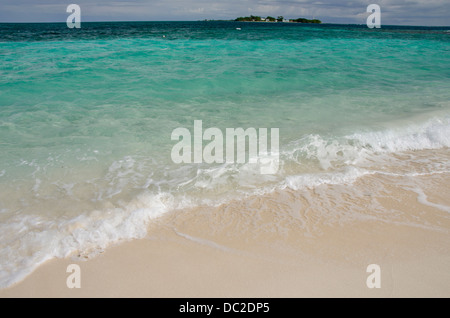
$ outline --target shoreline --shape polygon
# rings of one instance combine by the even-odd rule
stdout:
[[[450,259],[448,230],[450,223],[446,212],[439,209],[439,205],[449,205],[448,197],[436,195],[427,197],[437,205],[420,203],[417,193],[401,189],[393,183],[387,190],[390,194],[379,200],[386,210],[409,212],[388,220],[382,215],[375,217],[369,213],[360,218],[344,220],[343,213],[335,222],[300,207],[301,198],[309,196],[320,202],[323,195],[336,191],[336,187],[345,187],[357,191],[372,182],[379,182],[380,177],[369,176],[345,186],[329,186],[307,191],[283,191],[245,201],[238,201],[216,208],[203,207],[169,213],[151,223],[147,238],[125,242],[109,248],[103,253],[87,261],[71,258],[49,260],[21,282],[0,291],[1,297],[261,297],[450,297]],[[70,289],[66,286],[67,266],[72,263],[79,264],[81,271],[81,289]],[[381,266],[381,289],[370,289],[366,286],[367,268],[371,263]],[[293,216],[284,217],[294,210],[307,218],[302,231]],[[432,182],[445,194],[450,187],[444,176]],[[369,196],[348,198],[361,207]]]

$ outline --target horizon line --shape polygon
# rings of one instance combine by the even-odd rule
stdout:
[[[236,21],[233,19],[204,19],[198,20],[199,19],[195,20],[115,20],[107,21],[109,20],[95,21],[86,21],[81,23],[119,23],[142,22],[227,22],[250,23],[278,23],[282,24],[293,23],[291,22],[276,22],[254,21]],[[427,27],[429,28],[450,27],[450,25],[438,25],[434,26],[426,25],[402,24],[382,24],[385,26],[400,26],[408,27],[406,26],[415,27]],[[66,23],[66,21],[29,22],[4,22],[0,21],[0,24],[47,24]],[[366,25],[363,23],[349,23],[327,22],[323,22],[318,24],[349,25]],[[295,23],[298,24],[311,24],[309,23]]]

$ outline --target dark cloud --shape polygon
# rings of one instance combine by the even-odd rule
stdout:
[[[67,1],[55,0],[1,0],[0,9],[0,22],[38,22],[65,21],[67,17],[66,6],[74,2],[82,7],[82,21],[119,21],[142,20],[189,20],[212,19],[230,19],[240,16],[253,14],[263,16],[270,15],[275,16],[282,15],[289,18],[305,17],[310,18],[318,18],[325,22],[334,23],[364,23],[368,15],[366,9],[369,4],[375,3],[380,5],[382,12],[382,24],[446,25],[450,25],[450,0],[350,0],[346,1],[336,0],[212,0],[133,0],[129,1],[87,0],[71,0]]]

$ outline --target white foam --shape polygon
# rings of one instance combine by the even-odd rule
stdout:
[[[285,185],[289,188],[295,190],[306,188],[314,188],[325,184],[329,185],[336,184],[347,184],[352,183],[362,176],[373,173],[369,171],[362,169],[354,167],[347,167],[341,172],[320,173],[312,174],[305,174],[290,176],[286,177],[285,181]]]
[[[42,263],[53,258],[63,258],[76,253],[89,256],[94,254],[112,244],[122,241],[144,237],[147,233],[147,228],[150,221],[159,217],[169,210],[186,206],[188,202],[184,200],[176,203],[170,194],[161,194],[155,195],[145,192],[123,207],[110,208],[103,211],[94,211],[88,214],[82,214],[73,219],[65,221],[54,221],[41,216],[23,215],[0,225],[0,239],[2,247],[0,251],[0,287],[4,288],[21,280]]]
[[[448,206],[435,203],[428,201],[428,197],[427,196],[422,189],[418,187],[415,187],[410,189],[418,195],[417,199],[419,203],[444,211],[450,213],[450,207]]]
[[[219,244],[213,241],[207,240],[202,238],[194,237],[184,233],[182,233],[176,230],[174,230],[177,235],[193,242],[210,247],[216,249],[227,252],[230,252],[239,253],[239,252],[226,246],[222,245]]]
[[[399,151],[434,149],[439,149],[445,147],[450,147],[450,121],[448,117],[446,118],[438,118],[432,119],[422,124],[416,124],[407,126],[407,127],[376,132],[356,133],[345,138],[357,140],[361,146],[368,147],[376,152],[389,152],[391,153]]]
[[[334,136],[328,137],[317,135],[308,135],[291,144],[283,153],[283,160],[295,162],[301,165],[309,162],[316,163],[323,170],[335,170],[350,165],[359,165],[363,164],[369,160],[373,160],[381,154],[390,154],[405,151],[415,150],[438,149],[450,147],[450,115],[438,118],[433,118],[421,124],[412,124],[398,128],[390,128],[378,131],[360,132],[345,136],[339,137]]]

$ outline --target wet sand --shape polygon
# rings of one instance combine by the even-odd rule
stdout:
[[[450,221],[447,209],[450,205],[448,175],[417,177],[413,182],[427,186],[422,195],[414,188],[408,189],[403,181],[381,176],[367,176],[350,185],[327,185],[305,190],[283,190],[266,195],[233,202],[216,208],[202,207],[191,210],[175,211],[156,220],[150,227],[147,238],[121,243],[86,261],[83,255],[49,261],[40,267],[23,281],[0,291],[0,297],[450,297],[450,291]],[[67,266],[73,263],[80,265],[81,289],[67,288]],[[381,269],[381,288],[368,289],[366,282],[369,275],[366,271],[369,264],[378,264]],[[376,192],[377,184],[383,184],[382,191]]]

